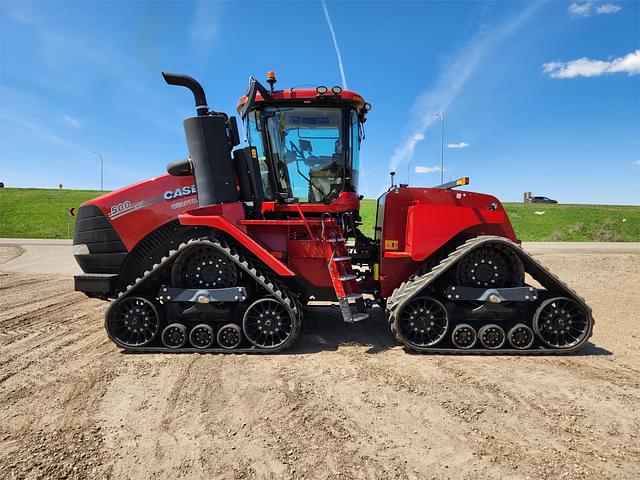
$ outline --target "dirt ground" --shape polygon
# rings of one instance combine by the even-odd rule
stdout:
[[[20,256],[24,251],[21,247],[14,245],[8,246],[0,246],[0,265],[1,265]]]
[[[558,357],[498,357],[413,355],[394,345],[381,314],[354,327],[341,322],[332,308],[315,308],[308,316],[303,335],[291,352],[275,355],[124,354],[108,341],[101,323],[106,304],[73,292],[70,278],[0,272],[0,476],[4,478],[220,478],[224,479],[265,478],[463,478],[467,479],[544,478],[640,478],[640,254],[544,254],[538,257],[593,305],[596,327],[592,342],[577,355]],[[1,248],[0,260],[20,253]]]

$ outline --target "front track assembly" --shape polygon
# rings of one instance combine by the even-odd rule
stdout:
[[[268,353],[280,351],[290,346],[298,336],[302,317],[302,307],[297,297],[240,250],[225,241],[215,238],[200,238],[186,242],[163,258],[128,287],[109,307],[105,316],[105,326],[110,339],[124,350],[135,352],[221,352]]]
[[[547,354],[572,352],[583,346],[591,336],[593,325],[592,312],[583,299],[516,244],[505,238],[493,236],[480,236],[468,240],[431,269],[416,275],[396,289],[386,304],[391,329],[397,340],[411,350],[418,352],[492,354]],[[525,284],[525,273],[530,275],[542,288]]]

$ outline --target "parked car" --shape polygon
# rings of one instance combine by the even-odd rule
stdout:
[[[545,203],[555,204],[559,203],[555,200],[542,196],[534,196],[530,198],[530,202],[533,203]]]

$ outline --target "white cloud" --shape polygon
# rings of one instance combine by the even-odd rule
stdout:
[[[598,15],[605,14],[611,14],[619,11],[623,8],[618,5],[609,3],[597,6],[595,6],[595,0],[591,0],[581,3],[573,3],[568,7],[568,11],[572,17],[589,17],[594,10]]]
[[[68,124],[76,128],[82,127],[81,126],[81,122],[77,119],[67,114],[62,114],[62,119]]]
[[[442,171],[440,166],[429,167],[425,166],[415,166],[415,170],[414,168],[415,173],[424,174],[438,172]]]
[[[25,3],[11,2],[4,2],[3,5],[4,9],[10,18],[20,23],[25,24],[31,24],[35,22],[31,14],[30,10],[30,6],[27,5],[25,9]]]
[[[636,165],[640,166],[640,160],[637,160],[632,163],[635,165]]]
[[[408,123],[409,129],[402,142],[396,149],[389,162],[389,170],[396,170],[401,163],[411,159],[418,142],[424,140],[426,131],[436,119],[434,112],[445,111],[455,101],[468,80],[478,68],[486,56],[504,40],[518,31],[542,4],[536,2],[492,28],[488,29],[482,29],[472,36],[459,52],[453,55],[454,61],[440,73],[431,89],[423,91],[414,101],[411,111],[412,115]]]
[[[599,6],[595,9],[598,14],[608,14],[615,13],[621,10],[622,8],[621,6],[613,4],[606,4]]]
[[[339,69],[344,89],[348,89],[348,86],[344,69],[342,59],[341,53],[338,45],[336,35],[333,26],[326,4],[325,0],[322,0],[322,6],[327,24],[331,34],[338,62]]]
[[[0,115],[0,122],[17,128],[24,133],[26,130],[35,141],[42,141],[46,143],[67,149],[79,154],[86,155],[90,155],[91,151],[78,144],[69,141],[50,130],[41,124],[20,116],[14,113],[2,112]]]
[[[640,48],[634,52],[630,53],[623,57],[616,58],[610,61],[594,60],[585,57],[575,60],[567,62],[550,62],[543,65],[543,71],[548,74],[553,78],[572,78],[580,76],[587,77],[592,77],[615,73],[625,73],[632,75],[640,73]]]
[[[460,149],[470,147],[471,145],[465,142],[458,142],[460,143],[447,144],[447,148],[454,149]]]
[[[193,49],[203,63],[206,63],[207,57],[214,45],[219,33],[219,20],[221,13],[221,6],[220,2],[200,0],[196,5],[193,22],[191,25],[189,32]]]
[[[591,13],[594,1],[589,1],[585,3],[572,3],[568,8],[569,13],[573,16],[589,16]]]

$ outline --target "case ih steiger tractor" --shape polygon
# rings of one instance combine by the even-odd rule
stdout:
[[[86,202],[78,210],[73,252],[84,273],[75,277],[75,289],[111,302],[104,321],[110,340],[128,351],[275,352],[291,346],[299,334],[306,303],[311,300],[337,302],[345,323],[365,321],[371,301],[385,307],[392,334],[408,349],[421,352],[466,353],[555,353],[575,351],[586,343],[594,327],[590,309],[578,295],[521,249],[502,204],[493,196],[454,189],[468,183],[466,178],[430,189],[394,185],[378,199],[374,239],[360,232],[358,183],[359,149],[369,105],[358,93],[336,88],[274,90],[275,74],[268,73],[269,89],[254,79],[238,104],[248,146],[241,149],[236,117],[209,110],[202,86],[190,76],[163,73],[166,83],[186,87],[194,96],[197,115],[183,121],[190,158],[169,164],[168,174],[146,180]]]

